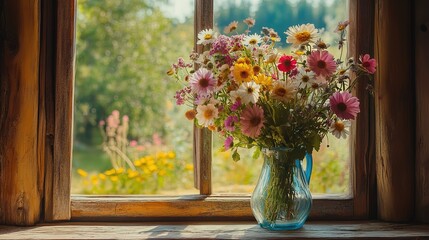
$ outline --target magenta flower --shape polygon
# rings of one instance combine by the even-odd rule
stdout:
[[[317,74],[317,75],[328,76],[335,72],[336,68],[336,64],[332,55],[327,51],[314,51],[308,56],[307,61],[311,70]]]
[[[233,111],[235,111],[239,109],[241,105],[241,101],[238,97],[232,106],[231,104],[230,110]]]
[[[233,145],[233,138],[232,136],[228,136],[225,140],[224,145],[224,149],[226,150],[230,149]]]
[[[377,63],[375,59],[371,59],[369,54],[366,54],[362,56],[361,55],[359,59],[362,64],[362,65],[370,74],[374,74],[376,70]]]
[[[234,131],[235,129],[235,123],[238,122],[238,117],[236,116],[230,116],[226,118],[224,122],[225,129],[229,131]]]
[[[294,69],[295,69],[297,61],[296,63],[296,61],[292,56],[284,55],[281,57],[280,57],[278,65],[278,69],[283,72],[289,72]]]
[[[355,119],[355,118],[360,111],[359,105],[360,103],[358,98],[353,96],[348,92],[336,92],[329,98],[330,102],[330,107],[331,109],[339,118],[344,119]]]
[[[264,113],[263,109],[259,106],[255,104],[256,105],[250,106],[249,106],[245,109],[243,111],[241,115],[240,121],[242,132],[245,135],[249,137],[254,138],[258,137],[260,135],[262,127],[264,126]]]
[[[205,68],[199,68],[195,73],[191,75],[190,80],[190,84],[193,91],[194,92],[200,96],[207,96],[211,94],[214,90],[217,84],[217,81],[216,81],[212,72]]]

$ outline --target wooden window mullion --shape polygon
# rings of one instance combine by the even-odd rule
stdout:
[[[195,185],[200,191],[200,195],[209,195],[212,193],[211,178],[212,150],[212,136],[211,131],[206,128],[201,129],[197,127],[194,127],[194,166],[195,170],[194,179]],[[213,0],[195,0],[194,36],[194,48],[196,52],[201,53],[204,51],[202,46],[197,46],[197,36],[200,31],[209,28],[213,28]]]

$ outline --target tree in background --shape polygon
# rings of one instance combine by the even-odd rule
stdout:
[[[165,17],[157,5],[160,2],[149,0],[105,0],[101,1],[79,0],[78,5],[77,32],[77,55],[75,105],[75,139],[79,142],[94,145],[101,143],[97,123],[116,109],[129,116],[130,122],[130,135],[134,137],[150,138],[154,132],[165,135],[165,127],[163,121],[166,115],[166,100],[174,95],[172,83],[165,80],[165,72],[178,55],[185,55],[192,48],[193,32],[192,23],[178,25],[171,19]]]

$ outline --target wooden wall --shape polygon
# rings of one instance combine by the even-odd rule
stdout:
[[[415,166],[414,138],[415,126],[413,66],[412,61],[414,43],[412,41],[412,20],[411,16],[412,2],[395,0],[377,0],[375,7],[375,57],[378,62],[375,85],[376,139],[376,156],[378,203],[378,214],[380,219],[391,221],[409,221],[414,219],[414,172]]]
[[[415,67],[416,89],[416,166],[415,173],[416,199],[415,210],[417,220],[429,223],[429,129],[428,125],[429,119],[429,96],[428,92],[429,88],[429,7],[429,1],[425,0],[417,0],[415,5],[414,12],[415,20],[413,28],[415,35],[415,54],[414,59]]]
[[[72,111],[57,108],[58,102],[72,110],[73,80],[75,1],[33,0],[0,1],[0,224],[29,225],[42,221],[67,220],[70,216],[70,178],[71,140]],[[425,91],[428,86],[429,27],[428,4],[425,0],[404,1],[398,0],[353,1],[362,12],[372,5],[376,16],[373,23],[375,30],[375,55],[379,63],[376,81],[375,108],[376,126],[376,174],[378,189],[377,195],[378,201],[377,208],[379,219],[391,221],[410,221],[415,219],[429,222],[429,128],[425,126],[429,118],[429,98]],[[361,171],[373,171],[372,163],[368,161],[373,150],[369,149],[361,155],[365,161]],[[210,189],[202,178],[202,193],[209,193]],[[371,51],[371,47],[362,42],[356,47]],[[358,184],[371,185],[371,179]],[[371,211],[371,206],[367,206],[365,211]],[[364,104],[372,104],[367,98]],[[370,195],[363,198],[374,199]]]
[[[40,27],[39,0],[30,1],[2,1],[1,11],[2,23],[0,46],[0,109],[1,113],[0,118],[0,224],[4,223],[20,225],[31,225],[39,221],[41,206],[41,197],[43,193],[43,186],[39,180],[44,178],[40,174],[44,166],[39,162],[37,157],[39,76],[39,31]]]

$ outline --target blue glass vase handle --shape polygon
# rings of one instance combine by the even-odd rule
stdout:
[[[306,162],[305,177],[307,181],[308,185],[310,182],[311,175],[312,171],[313,163],[312,155],[307,153],[306,156]]]

